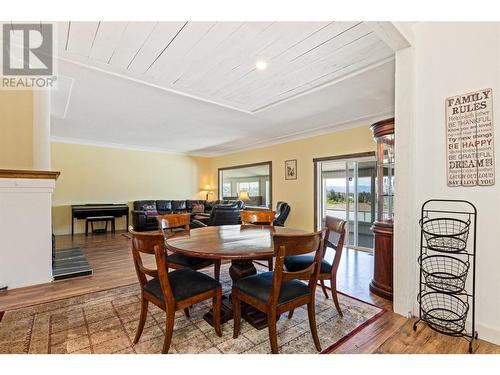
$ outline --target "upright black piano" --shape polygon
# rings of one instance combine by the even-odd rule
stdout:
[[[126,216],[126,228],[128,228],[129,222],[129,208],[127,204],[86,204],[82,205],[71,205],[72,213],[72,236],[74,233],[74,221],[80,219],[86,219],[89,217],[110,216],[119,217]]]

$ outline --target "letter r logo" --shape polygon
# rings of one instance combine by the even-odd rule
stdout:
[[[50,76],[53,72],[53,33],[51,24],[3,24],[2,34],[3,48],[3,76]]]

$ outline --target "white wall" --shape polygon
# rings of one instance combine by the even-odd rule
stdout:
[[[497,112],[500,108],[500,23],[419,23],[413,26],[414,50],[402,52],[399,61],[414,62],[414,72],[402,76],[397,73],[396,126],[400,133],[396,140],[400,157],[397,162],[398,174],[398,199],[395,220],[408,226],[410,233],[401,228],[396,228],[395,245],[395,311],[404,315],[412,309],[411,303],[415,300],[416,288],[416,262],[418,251],[418,207],[429,198],[465,199],[474,202],[478,210],[477,304],[476,313],[479,337],[500,345],[500,249],[498,236],[500,221],[500,177],[498,163],[496,168],[497,184],[491,187],[447,187],[446,176],[445,117],[444,98],[485,88],[493,88],[493,110]],[[500,137],[496,130],[496,155],[500,154]],[[403,90],[411,90],[414,82],[414,100]],[[496,129],[500,126],[500,117],[496,115]]]
[[[11,289],[48,282],[52,281],[52,258],[51,197],[55,184],[55,180],[0,178],[0,236],[1,240],[0,251],[0,285],[7,286]]]
[[[33,169],[42,170],[51,170],[51,165],[50,133],[50,114],[51,92],[48,90],[35,90],[33,93]]]

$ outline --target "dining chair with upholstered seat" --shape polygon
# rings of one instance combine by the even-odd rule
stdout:
[[[186,268],[190,268],[194,270],[199,270],[214,265],[214,278],[219,281],[220,277],[221,260],[216,260],[203,258],[191,257],[178,253],[174,253],[167,256],[167,267],[175,269]],[[188,233],[190,229],[190,219],[191,215],[188,213],[186,214],[181,214],[159,215],[157,217],[158,224],[160,232],[164,237],[165,241],[171,237]]]
[[[194,304],[211,298],[213,302],[214,320],[215,331],[218,336],[222,336],[220,321],[220,314],[222,295],[222,288],[220,282],[209,276],[188,268],[179,269],[168,272],[166,261],[166,251],[163,235],[157,232],[137,232],[129,227],[129,232],[132,236],[132,251],[134,264],[141,288],[141,310],[138,328],[133,343],[137,344],[142,334],[146,320],[149,302],[154,304],[166,312],[166,324],[165,335],[162,353],[168,353],[173,333],[175,314],[177,310],[185,309]],[[156,263],[156,269],[151,269],[143,265],[142,254],[154,255]]]
[[[250,224],[255,225],[273,226],[274,221],[275,217],[275,212],[268,210],[241,210],[240,213],[241,223],[244,225]],[[269,271],[273,271],[273,257],[262,259],[256,259],[257,261],[261,260],[262,261],[268,261],[268,267]]]
[[[328,294],[324,282],[325,280],[329,280],[333,300],[336,308],[340,316],[343,316],[338,300],[336,284],[337,273],[341,258],[346,231],[345,230],[346,221],[341,219],[330,216],[326,216],[324,248],[322,252],[320,271],[318,277],[325,297],[328,298]],[[291,272],[298,272],[308,267],[314,261],[314,254],[308,254],[306,255],[301,255],[289,256],[284,259],[284,264],[287,270]],[[324,257],[328,248],[334,249],[335,253],[333,263],[329,263]],[[291,310],[288,317],[291,318],[293,314],[293,310]]]
[[[242,278],[234,282],[231,295],[233,308],[234,326],[233,337],[237,338],[239,334],[241,321],[241,301],[246,303],[261,311],[266,313],[272,353],[278,353],[277,330],[277,317],[281,314],[307,304],[309,323],[316,350],[321,351],[321,347],[317,331],[315,312],[315,293],[320,262],[322,254],[324,230],[310,234],[273,234],[273,246],[276,259],[275,270]],[[284,270],[283,263],[286,256],[291,256],[305,254],[315,252],[314,260],[308,267],[298,272],[289,272]],[[308,280],[307,284],[299,280]]]

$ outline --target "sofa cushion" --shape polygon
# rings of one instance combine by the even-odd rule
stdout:
[[[204,202],[205,208],[205,212],[207,212],[211,211],[214,205],[215,205],[215,201],[210,201],[208,200]]]
[[[191,212],[194,213],[204,213],[205,209],[205,206],[202,204],[194,204],[193,206],[192,204]]]
[[[145,211],[146,216],[157,216],[158,214],[158,210],[157,212],[156,207],[155,205],[151,205],[145,204],[144,206],[143,204],[142,210]]]
[[[177,212],[182,211],[186,211],[186,201],[184,200],[173,200],[172,203],[172,211]]]
[[[193,205],[200,204],[204,205],[205,201],[203,200],[186,200],[186,209],[189,211],[191,211]]]
[[[159,211],[168,212],[172,211],[172,201],[170,200],[157,200],[156,202],[157,210]]]
[[[134,210],[139,211],[144,211],[143,208],[144,205],[155,205],[156,207],[156,202],[153,200],[141,200],[137,201],[134,201],[133,204]]]

